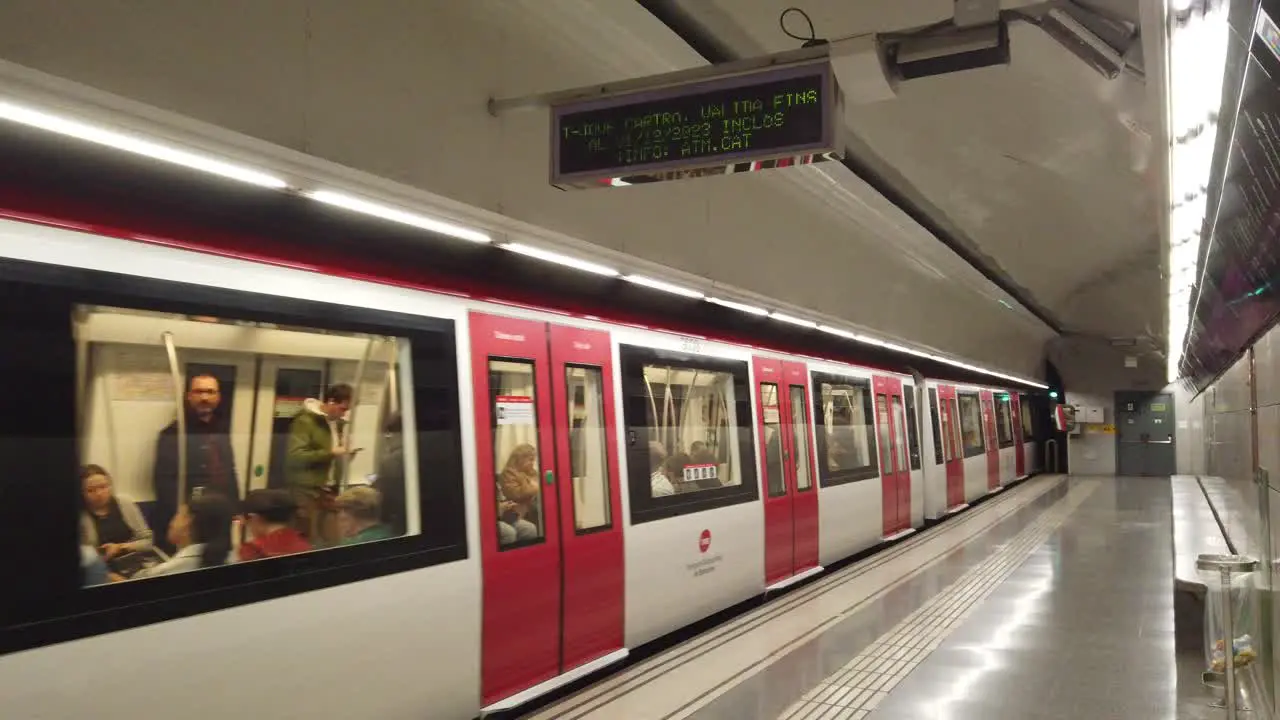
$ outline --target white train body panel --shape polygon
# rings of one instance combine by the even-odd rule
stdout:
[[[631,526],[628,530],[626,549],[627,575],[626,618],[626,642],[629,647],[635,647],[763,592],[764,588],[763,558],[764,541],[761,505],[758,501]],[[701,552],[699,540],[703,531],[709,531],[711,542],[706,552]]]
[[[479,565],[471,560],[383,577],[373,582],[355,583],[78,640],[0,657],[0,681],[7,719],[160,717],[181,706],[183,717],[216,718],[241,717],[249,707],[260,717],[349,718],[355,711],[362,717],[397,718],[471,718],[478,712],[480,651]],[[120,672],[127,672],[134,679],[122,682]]]
[[[870,480],[848,483],[822,489],[820,497],[820,556],[822,564],[827,565],[880,543],[883,537],[882,484],[880,477]]]
[[[1012,444],[1008,447],[998,449],[1000,466],[999,475],[999,484],[1002,486],[1007,485],[1016,480],[1016,449]]]

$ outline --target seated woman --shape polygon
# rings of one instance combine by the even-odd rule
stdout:
[[[239,558],[246,561],[310,551],[313,547],[292,525],[297,512],[297,505],[288,491],[277,489],[259,489],[250,492],[242,505],[251,539],[242,544],[239,549]]]
[[[334,502],[337,512],[337,524],[340,535],[339,545],[347,545],[386,539],[394,537],[391,528],[382,522],[381,499],[378,492],[368,487],[352,487],[341,493]]]
[[[168,539],[176,549],[175,554],[164,563],[140,570],[133,578],[153,577],[224,565],[234,562],[231,547],[230,526],[234,512],[231,501],[220,493],[206,493],[191,499],[189,503],[181,507],[168,527]]]
[[[519,541],[537,538],[539,534],[537,526],[530,518],[537,519],[537,504],[540,494],[536,448],[532,444],[524,443],[515,447],[509,455],[505,466],[498,479],[498,491],[499,541],[504,545]]]
[[[131,553],[151,551],[153,545],[153,534],[137,505],[127,497],[112,492],[112,480],[108,472],[99,465],[89,464],[81,468],[80,475],[82,486],[82,510],[80,520],[80,545],[95,548],[110,567],[117,558]],[[112,571],[123,572],[122,567],[112,567]]]

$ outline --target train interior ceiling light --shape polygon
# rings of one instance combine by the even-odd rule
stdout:
[[[470,227],[445,219],[403,209],[326,188],[304,188],[266,172],[242,166],[204,153],[180,148],[176,143],[158,142],[125,129],[119,130],[36,109],[22,103],[0,97],[0,119],[105,146],[168,163],[270,189],[295,193],[327,205],[479,244],[492,244],[495,240],[486,230]],[[758,317],[766,317],[791,325],[851,338],[854,342],[882,347],[889,350],[932,360],[964,370],[1042,389],[1049,387],[1036,381],[856,333],[841,331],[813,320],[721,297],[712,297],[695,288],[690,288],[640,274],[627,274],[608,266],[519,242],[507,241],[496,244],[501,248],[540,260],[595,274],[620,278],[633,284],[714,304]]]
[[[1223,0],[1167,0],[1166,9],[1167,46],[1166,105],[1169,146],[1168,264],[1167,371],[1170,383],[1178,379],[1188,333],[1193,292],[1197,284],[1200,253],[1203,236],[1208,210],[1207,186],[1211,173],[1217,136],[1229,42],[1228,3]]]

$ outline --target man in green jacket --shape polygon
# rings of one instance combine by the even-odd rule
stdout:
[[[353,397],[352,387],[345,384],[337,384],[328,388],[322,399],[308,398],[290,424],[285,472],[287,486],[297,501],[299,510],[299,531],[314,543],[331,540],[333,534],[328,527],[332,513],[329,508],[332,489],[340,480],[334,471],[343,468],[340,460],[352,454],[340,432],[338,423],[350,410]]]

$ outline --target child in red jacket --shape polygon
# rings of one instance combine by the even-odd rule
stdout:
[[[239,547],[239,560],[246,561],[310,551],[313,546],[293,527],[297,506],[288,491],[260,489],[249,492],[243,504],[243,509],[251,538]]]

